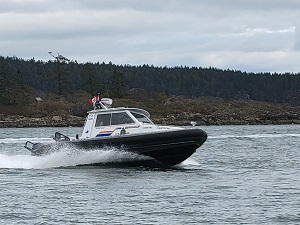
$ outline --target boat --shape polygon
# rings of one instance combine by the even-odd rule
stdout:
[[[117,151],[122,151],[134,153],[149,157],[158,162],[169,166],[173,166],[182,162],[188,158],[207,140],[207,133],[193,124],[193,127],[181,127],[161,125],[156,125],[151,121],[149,112],[145,110],[137,108],[118,107],[116,108],[111,107],[112,103],[112,99],[106,98],[99,99],[99,95],[90,100],[93,104],[94,108],[88,112],[81,136],[77,135],[73,139],[59,132],[55,133],[53,138],[56,142],[46,143],[34,143],[30,141],[26,142],[24,147],[32,152],[30,153],[35,156],[41,156],[62,150],[64,148],[74,148],[84,151],[90,151],[100,149],[113,149]]]

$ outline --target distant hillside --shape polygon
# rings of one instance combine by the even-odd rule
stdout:
[[[52,94],[56,94],[67,99],[72,99],[73,96],[80,91],[87,93],[91,96],[97,93],[115,98],[123,98],[128,96],[130,90],[135,89],[142,89],[149,93],[157,94],[161,93],[168,96],[181,96],[185,98],[196,99],[204,97],[209,97],[220,98],[226,100],[237,100],[256,101],[274,103],[287,103],[296,106],[300,104],[300,73],[294,74],[289,73],[281,74],[260,73],[256,74],[230,70],[221,70],[214,68],[188,67],[181,66],[172,68],[164,67],[155,67],[151,65],[136,66],[126,65],[115,65],[111,63],[87,63],[83,64],[72,61],[68,62],[59,60],[46,62],[33,59],[29,60],[25,60],[15,57],[0,57],[0,105],[13,106],[32,103],[33,96],[39,96],[43,97]]]
[[[188,99],[176,96],[169,96],[162,94],[147,94],[143,89],[135,89],[130,91],[126,98],[118,98],[114,99],[113,107],[123,106],[128,107],[136,107],[145,109],[150,112],[152,120],[156,123],[161,124],[180,125],[189,126],[191,121],[195,121],[199,125],[229,125],[252,124],[300,124],[300,107],[284,104],[260,102],[256,101],[235,100],[229,101],[218,98],[213,98],[203,97],[196,99]],[[85,114],[91,107],[88,101],[88,94],[81,92],[76,96],[74,96],[77,101],[73,101],[53,95],[47,97],[41,102],[34,103],[27,106],[8,106],[0,108],[0,127],[4,127],[61,126],[83,126]]]

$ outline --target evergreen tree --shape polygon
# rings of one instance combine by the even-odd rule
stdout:
[[[124,73],[120,71],[114,70],[113,73],[111,83],[111,92],[112,96],[111,97],[121,98],[125,96],[125,92],[127,87],[127,79],[126,81]]]

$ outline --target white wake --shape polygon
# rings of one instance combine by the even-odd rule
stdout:
[[[10,155],[0,154],[0,168],[12,168],[35,169],[40,169],[60,167],[67,167],[81,165],[86,165],[98,163],[111,163],[126,162],[139,161],[149,159],[147,157],[132,153],[112,150],[99,150],[87,151],[71,150],[62,151],[53,153],[49,155],[43,156],[19,155]]]

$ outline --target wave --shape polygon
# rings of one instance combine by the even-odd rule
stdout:
[[[41,142],[45,143],[46,142],[50,142],[55,141],[51,138],[3,138],[1,139],[0,140],[0,144],[4,144],[17,143],[24,143],[24,145],[26,141],[37,142]]]
[[[62,151],[56,152],[49,155],[43,156],[19,155],[10,155],[0,154],[0,168],[11,168],[34,169],[41,169],[63,167],[69,167],[81,165],[99,164],[114,163],[127,162],[147,160],[150,158],[148,157],[132,153],[113,150],[102,150],[82,151],[74,149],[63,149]]]
[[[200,163],[196,161],[196,160],[192,158],[189,158],[187,159],[180,164],[180,166],[186,167],[187,166],[200,166]]]
[[[208,136],[208,139],[226,139],[235,138],[239,139],[244,138],[254,139],[263,138],[277,138],[294,137],[300,137],[300,134],[253,134],[251,135],[224,135],[212,136]]]

